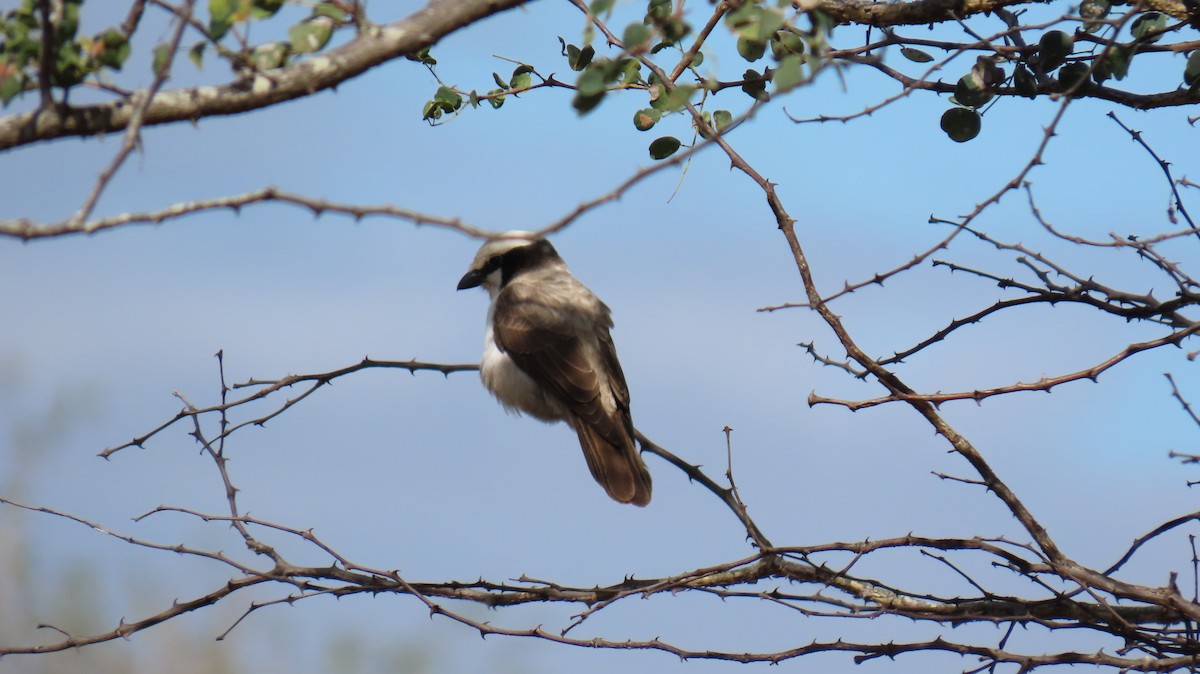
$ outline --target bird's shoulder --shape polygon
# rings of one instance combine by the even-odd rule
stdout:
[[[548,269],[522,274],[513,279],[500,290],[495,301],[495,318],[498,328],[502,325],[534,331],[547,331],[560,334],[570,334],[609,329],[613,326],[610,309],[581,282],[564,269]]]

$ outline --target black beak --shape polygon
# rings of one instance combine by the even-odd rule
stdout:
[[[457,286],[457,290],[460,290],[477,287],[483,282],[485,275],[481,270],[470,270],[462,277]]]

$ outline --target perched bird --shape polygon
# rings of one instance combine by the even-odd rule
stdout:
[[[576,432],[588,466],[595,480],[618,502],[646,506],[651,499],[651,477],[635,445],[628,388],[612,341],[610,309],[571,274],[549,240],[522,232],[511,232],[485,242],[457,286],[459,290],[482,286],[490,295],[484,350],[480,370],[483,383],[507,410],[525,413],[547,422],[564,421]]]

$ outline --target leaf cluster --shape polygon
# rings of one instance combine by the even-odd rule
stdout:
[[[723,25],[736,40],[738,56],[749,65],[769,57],[771,64],[760,69],[746,68],[740,81],[722,82],[699,70],[706,61],[707,35],[693,37],[694,28],[683,16],[683,4],[665,0],[645,0],[643,17],[618,29],[608,27],[615,14],[613,0],[595,0],[584,7],[591,21],[579,44],[558,37],[567,67],[576,74],[573,84],[538,74],[532,65],[522,63],[508,81],[493,72],[496,87],[480,95],[476,90],[462,91],[441,85],[423,107],[422,117],[434,123],[447,113],[458,112],[466,100],[476,107],[485,100],[494,108],[500,108],[507,96],[537,86],[555,86],[573,89],[572,105],[579,115],[590,114],[615,92],[645,92],[646,100],[632,115],[634,129],[645,132],[694,104],[699,107],[698,117],[687,122],[695,135],[705,139],[732,126],[733,115],[728,109],[704,110],[708,95],[735,86],[754,101],[762,102],[807,83],[829,62],[824,55],[834,22],[821,11],[795,12],[788,3],[746,2],[737,7],[717,10],[724,14]],[[685,144],[672,134],[654,139],[648,149],[652,159],[666,159]],[[612,52],[597,54],[595,30],[603,31]],[[541,77],[541,84],[531,84],[530,75]],[[681,77],[690,73],[692,80]]]
[[[79,35],[80,10],[83,0],[64,0],[43,12],[35,0],[22,0],[19,6],[0,17],[0,105],[6,106],[19,95],[38,88],[39,84],[65,90],[78,84],[90,75],[99,75],[105,70],[120,70],[130,54],[129,38],[116,28],[109,28],[95,35]]]
[[[1127,77],[1134,57],[1148,52],[1147,47],[1157,42],[1167,33],[1184,25],[1168,26],[1168,16],[1158,11],[1144,11],[1137,7],[1124,14],[1113,15],[1113,6],[1126,3],[1107,0],[1084,0],[1079,7],[1080,27],[1074,34],[1057,28],[1042,32],[1036,44],[1026,45],[1023,40],[1005,35],[1005,41],[1014,49],[1004,55],[978,56],[975,66],[958,80],[951,102],[957,106],[944,112],[941,121],[942,128],[953,141],[964,142],[977,137],[982,125],[980,109],[1003,92],[1002,85],[1011,84],[1008,94],[1031,99],[1045,92],[1078,96],[1110,80],[1121,81]],[[1184,84],[1194,91],[1200,80],[1200,58],[1192,52],[1181,78]],[[927,52],[911,47],[902,47],[901,54],[913,62],[927,63],[935,59]],[[1122,42],[1114,38],[1127,23],[1131,39]],[[1002,62],[1012,65],[1011,74],[1003,69]]]
[[[0,105],[5,106],[21,95],[32,91],[60,89],[65,103],[69,89],[92,80],[101,88],[107,88],[107,73],[122,70],[131,52],[130,33],[137,25],[126,28],[111,27],[92,35],[79,35],[80,15],[86,0],[66,0],[46,4],[46,9],[36,0],[22,0],[19,6],[0,17]],[[336,1],[310,3],[310,15],[287,29],[288,39],[252,45],[236,34],[239,26],[247,27],[251,21],[273,18],[285,5],[285,0],[207,0],[208,21],[194,25],[203,36],[188,49],[189,60],[201,68],[205,51],[212,46],[240,72],[255,72],[283,66],[296,56],[320,51],[328,44],[335,30],[348,23],[349,15]],[[172,55],[167,44],[160,44],[152,49],[152,68],[155,75],[164,77]],[[232,40],[239,42],[235,48],[228,48],[223,43]]]
[[[211,43],[221,51],[222,41],[231,35],[240,42],[240,48],[234,53],[223,52],[237,69],[257,72],[285,66],[295,57],[320,51],[326,47],[336,30],[350,22],[351,16],[338,2],[314,2],[308,16],[288,28],[286,40],[277,40],[251,46],[238,34],[237,27],[242,24],[248,29],[250,21],[271,19],[285,6],[285,0],[208,0],[209,17],[204,39],[195,43],[189,51],[189,57],[199,68],[205,50]]]

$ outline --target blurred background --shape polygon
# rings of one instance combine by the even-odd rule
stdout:
[[[80,237],[0,246],[0,495],[80,515],[126,535],[247,556],[227,526],[169,513],[132,521],[161,504],[224,513],[225,494],[215,469],[181,425],[105,461],[96,454],[147,432],[180,411],[177,391],[198,407],[219,402],[218,349],[230,382],[336,369],[368,357],[468,364],[481,354],[487,295],[454,290],[480,242],[453,231],[375,217],[359,221],[268,204]],[[810,392],[848,400],[879,396],[883,389],[813,362],[799,342],[841,359],[834,336],[805,309],[759,312],[760,307],[804,300],[799,276],[759,190],[713,149],[677,169],[660,172],[552,239],[574,272],[611,306],[638,428],[718,478],[727,464],[723,426],[731,426],[734,476],[754,518],[777,545],[902,536],[1022,536],[1006,510],[980,489],[933,475],[973,476],[917,416],[895,404],[861,411],[805,403]],[[675,574],[751,554],[738,522],[716,499],[659,458],[646,457],[655,480],[654,502],[645,510],[616,505],[591,481],[571,430],[505,414],[474,375],[372,370],[341,379],[261,428],[248,428],[229,439],[230,470],[245,513],[316,534],[355,563],[399,571],[410,581],[536,578],[586,586]],[[268,185],[345,203],[397,205],[497,230],[543,227],[649,164],[646,145],[663,132],[691,138],[681,117],[641,134],[631,126],[637,95],[612,96],[585,119],[575,114],[567,91],[543,89],[430,126],[420,112],[439,84],[426,66],[397,60],[324,94],[249,114],[153,128],[104,194],[97,215],[159,209],[176,202],[236,194]],[[1004,100],[989,111],[979,139],[956,145],[937,126],[946,99],[919,93],[852,123],[794,125],[783,115],[849,114],[894,93],[894,85],[864,68],[831,72],[764,109],[729,140],[781,193],[826,292],[903,264],[947,235],[929,216],[954,218],[998,190],[1029,161],[1057,107],[1046,101]],[[1075,559],[1106,567],[1139,535],[1194,507],[1193,470],[1167,458],[1168,450],[1196,451],[1197,429],[1170,394],[1167,370],[1195,402],[1200,388],[1185,347],[1141,354],[1090,382],[942,408]],[[611,672],[707,672],[734,666],[655,653],[569,648],[531,639],[488,638],[438,617],[410,597],[317,598],[255,610],[219,641],[252,603],[282,596],[282,588],[256,588],[125,640],[54,655],[5,657],[2,672]],[[220,587],[231,574],[216,563],[130,545],[60,518],[5,508],[0,509],[0,632],[4,644],[53,642],[42,622],[78,633],[102,632]],[[1070,106],[1042,166],[1030,174],[1043,215],[1062,230],[1093,237],[1164,229],[1170,189],[1157,164],[1105,115],[1113,105],[1081,100]],[[913,358],[900,371],[908,383],[928,391],[985,388],[1080,370],[1160,331],[1067,306],[1004,312]],[[773,650],[825,639],[933,638],[941,629],[894,620],[825,622],[764,602],[683,595],[621,602],[591,617],[574,635],[666,640],[691,649]],[[867,352],[885,356],[1006,295],[994,283],[927,264],[834,305]],[[541,1],[456,32],[433,49],[442,82],[486,91],[514,59],[565,72],[557,36],[578,42],[584,18],[568,4]],[[115,137],[45,143],[0,154],[0,216],[57,221],[73,213],[121,142]],[[1014,192],[978,222],[998,239],[1023,243],[1086,276],[1142,293],[1161,282],[1130,255],[1079,250],[1049,238]],[[1185,109],[1120,114],[1185,175],[1198,146]],[[974,590],[936,560],[882,555],[857,568],[860,574],[942,592]],[[1175,570],[1191,585],[1192,552],[1184,530],[1141,552],[1123,578],[1162,585]],[[958,671],[972,664],[952,656],[917,655],[860,665],[836,653],[803,660],[823,671]],[[534,605],[500,610],[455,606],[474,618],[508,626],[562,629],[581,606]],[[962,237],[935,257],[1005,275],[1024,273],[1014,256]],[[329,557],[287,535],[263,535],[298,563],[327,564]],[[219,62],[200,71],[180,59],[170,86],[228,79]],[[124,8],[92,1],[84,6],[85,31],[118,23]],[[369,6],[376,22],[400,19],[421,5],[400,1]],[[149,83],[149,45],[135,45],[126,75]],[[1031,630],[1013,637],[1021,651],[1064,636]],[[1184,266],[1197,262],[1194,240],[1163,245]],[[731,89],[712,101],[739,113],[750,99]],[[998,641],[1000,631],[974,625],[953,636]],[[147,12],[146,38],[165,39],[163,17]],[[234,413],[235,422],[262,414],[263,407]]]

